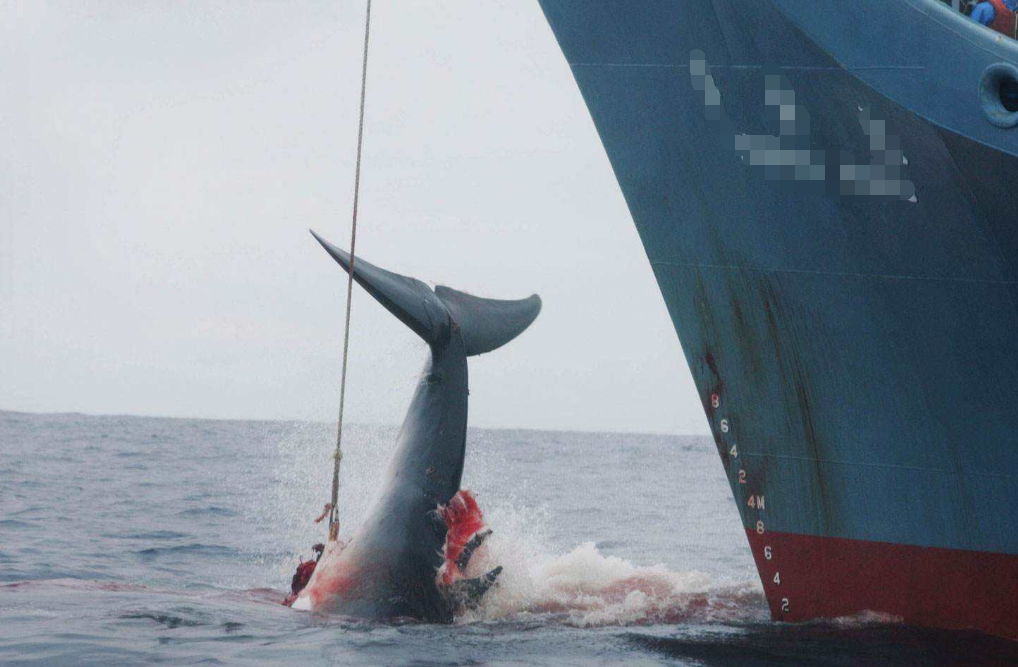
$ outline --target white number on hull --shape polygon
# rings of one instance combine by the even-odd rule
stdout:
[[[729,431],[729,427],[728,420],[726,419],[722,419],[720,423],[720,428],[723,433],[728,433]]]
[[[740,469],[739,472],[739,480],[741,484],[746,484],[747,482],[746,476],[746,472],[744,469]]]
[[[718,408],[720,404],[720,398],[718,394],[714,393],[711,397],[711,406],[714,408]]]
[[[789,612],[789,602],[788,598],[782,598],[781,603],[781,610],[784,614]]]
[[[751,495],[747,503],[747,506],[760,510],[763,510],[765,507],[765,497],[760,495],[755,496]]]
[[[764,547],[764,553],[765,559],[769,561],[772,560],[773,556],[772,549],[769,545]]]
[[[764,522],[761,520],[756,522],[756,531],[758,534],[762,534],[766,531],[765,530]]]
[[[780,585],[781,583],[780,576],[780,572],[776,572],[774,576],[773,580],[776,585]]]
[[[737,445],[733,445],[729,451],[731,457],[736,458],[738,457]]]

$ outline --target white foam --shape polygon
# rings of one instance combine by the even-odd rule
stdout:
[[[869,610],[865,610],[849,616],[836,617],[830,620],[831,624],[843,627],[859,627],[871,625],[892,625],[904,623],[904,619],[893,614]]]
[[[548,555],[544,537],[547,515],[539,510],[521,510],[508,504],[487,507],[486,516],[495,533],[476,554],[466,572],[467,576],[478,576],[498,564],[504,567],[497,586],[486,595],[480,608],[463,616],[462,621],[513,619],[540,614],[567,624],[582,626],[627,625],[745,619],[767,614],[759,583],[732,584],[721,582],[699,570],[677,571],[662,565],[637,565],[626,559],[601,553],[593,542],[584,542],[565,554]]]

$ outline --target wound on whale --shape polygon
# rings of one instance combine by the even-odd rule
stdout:
[[[468,357],[496,350],[523,332],[538,316],[542,304],[537,294],[515,302],[480,298],[440,285],[433,290],[419,280],[389,272],[356,258],[353,279],[390,312],[423,339],[430,346],[430,357],[399,433],[396,450],[370,511],[346,545],[330,541],[308,582],[292,603],[293,608],[329,612],[371,619],[411,618],[431,622],[451,622],[456,611],[476,604],[497,579],[501,566],[470,580],[463,575],[472,554],[489,534],[473,495],[460,489],[465,453],[468,406]],[[315,238],[346,271],[350,270],[350,255],[312,232]]]

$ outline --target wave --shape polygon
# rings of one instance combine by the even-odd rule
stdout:
[[[233,555],[237,553],[236,549],[220,545],[213,545],[194,543],[193,544],[173,546],[171,547],[153,547],[133,552],[144,559],[151,559],[166,555],[183,554],[227,555]]]
[[[216,506],[210,506],[201,508],[192,508],[178,512],[177,516],[184,517],[207,516],[232,517],[238,516],[236,511],[227,508]]]
[[[147,592],[153,590],[143,585],[110,580],[84,579],[79,579],[67,577],[59,578],[27,580],[4,584],[0,585],[0,589],[21,589],[48,588],[69,589],[80,591],[105,592]]]
[[[182,539],[190,536],[186,533],[167,530],[158,530],[156,531],[125,533],[104,533],[101,537],[113,539],[127,539],[150,540]]]
[[[821,620],[816,622],[823,623],[827,623],[836,626],[847,628],[865,627],[873,625],[899,625],[904,623],[904,618],[893,614],[868,610],[866,610],[847,616],[837,617],[827,620]]]
[[[33,525],[29,523],[13,519],[0,520],[0,528],[15,529],[29,529],[33,528]]]

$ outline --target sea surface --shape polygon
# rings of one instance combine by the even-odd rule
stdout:
[[[289,422],[199,420],[0,412],[0,665],[516,665],[899,666],[1018,664],[1018,644],[973,633],[923,630],[875,615],[800,625],[773,624],[712,442],[704,437],[497,430],[470,430],[463,486],[475,491],[494,534],[477,556],[479,568],[503,564],[505,573],[482,607],[449,626],[369,623],[335,616],[316,616],[282,606],[295,565],[325,533],[313,520],[327,499],[334,434],[332,425]],[[343,533],[348,536],[368,507],[395,440],[397,428],[354,426],[347,429],[341,491]]]

